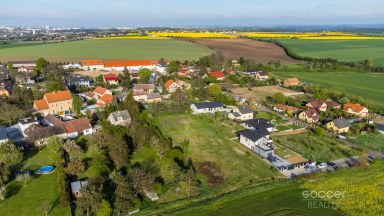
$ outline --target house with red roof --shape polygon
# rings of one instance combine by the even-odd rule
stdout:
[[[310,102],[306,104],[307,107],[315,109],[318,111],[323,111],[324,113],[327,109],[327,104],[322,100],[311,100]]]
[[[110,61],[104,62],[104,70],[113,71],[123,71],[125,67],[126,69],[130,71],[137,71],[143,68],[146,68],[150,70],[156,70],[159,63],[159,61],[145,60],[126,60],[124,61]]]
[[[44,94],[44,98],[41,100],[35,100],[34,103],[33,107],[36,111],[36,113],[38,113],[44,116],[48,114],[66,115],[70,114],[70,110],[72,109],[72,96],[69,90],[65,90],[65,91],[52,92]]]
[[[102,70],[104,69],[104,62],[100,61],[102,60],[97,59],[93,59],[91,60],[84,60],[81,62],[82,66],[82,69],[85,70],[89,71]]]
[[[179,88],[180,88],[182,87],[173,80],[168,80],[164,85],[165,89],[170,93],[174,92]]]
[[[208,76],[211,77],[213,77],[217,79],[218,80],[224,80],[225,78],[225,74],[221,71],[217,71],[215,72],[210,72]]]
[[[299,113],[298,118],[303,121],[309,123],[315,123],[319,121],[319,115],[315,109],[307,109],[309,110],[305,110]]]
[[[99,105],[101,107],[105,107],[107,105],[112,103],[113,101],[113,96],[108,94],[106,94],[104,95],[97,100],[97,105]]]
[[[103,76],[103,80],[105,83],[109,83],[111,85],[119,85],[119,81],[117,75],[115,74],[104,74]]]
[[[363,106],[359,104],[348,103],[343,106],[343,110],[348,113],[351,114],[355,115],[361,118],[367,117],[369,112],[368,108]]]

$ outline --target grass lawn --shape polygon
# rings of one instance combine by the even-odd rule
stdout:
[[[292,129],[288,127],[283,125],[280,125],[275,128],[279,131],[277,132],[280,132],[289,130]]]
[[[304,216],[340,215],[340,212],[330,209],[322,209],[324,208],[312,209],[308,209],[308,201],[303,200],[302,193],[304,190],[300,185],[290,181],[288,184],[276,186],[272,188],[266,188],[260,192],[260,189],[250,189],[249,193],[239,194],[234,193],[203,206],[192,207],[183,211],[174,213],[177,215],[254,215],[268,215],[272,216],[285,215],[300,215]],[[318,202],[323,202],[319,198]]]
[[[59,195],[58,182],[58,174],[55,170],[52,174],[44,175],[34,175],[32,180],[25,187],[23,182],[12,181],[6,185],[8,192],[6,200],[0,202],[0,215],[16,215],[25,216],[44,215],[44,213],[41,209],[46,202],[51,208],[49,215],[56,215],[61,216],[70,215],[70,209],[61,207],[58,199]],[[23,164],[22,170],[30,170],[34,172],[39,168],[46,165],[53,165],[53,160],[48,149],[43,149],[42,151],[27,159]]]
[[[0,45],[0,61],[17,60],[31,60],[43,57],[51,61],[79,62],[83,59],[92,59],[97,58],[103,60],[145,59],[157,60],[161,58],[180,60],[195,60],[212,52],[209,48],[197,44],[173,39],[167,40],[124,39],[118,40],[87,40],[68,42],[51,43],[47,44],[41,43],[40,44],[16,45],[10,44]]]
[[[281,177],[277,170],[271,168],[255,155],[249,152],[242,145],[230,139],[236,137],[235,132],[240,130],[244,130],[244,128],[223,116],[215,117],[208,115],[176,114],[164,115],[159,116],[158,124],[162,132],[168,136],[172,137],[174,144],[178,145],[186,139],[190,142],[186,152],[192,159],[194,163],[206,161],[213,161],[221,170],[223,174],[225,183],[221,186],[221,189],[235,188],[251,183],[249,181],[256,182],[268,179],[272,177]]]
[[[340,92],[345,92],[349,94],[353,94],[361,97],[368,102],[375,106],[384,107],[384,96],[383,92],[384,86],[384,74],[372,73],[335,72],[276,72],[272,74],[282,78],[293,77],[298,77],[302,81],[309,82],[331,90],[336,90]]]
[[[384,152],[384,136],[380,134],[369,134],[365,135],[353,136],[348,136],[347,140],[352,143],[358,145],[365,147],[372,150],[377,151]]]
[[[314,161],[328,161],[333,160],[350,157],[355,155],[359,155],[357,151],[346,146],[341,145],[335,138],[331,138],[326,136],[319,137],[314,135],[310,132],[298,134],[293,135],[279,136],[273,137],[273,140],[280,145],[291,149],[302,155],[306,159]]]
[[[382,40],[308,40],[286,39],[277,39],[282,43],[290,48],[294,52],[301,56],[304,56],[318,58],[332,58],[337,59],[342,61],[357,62],[361,61],[365,59],[371,59],[374,61],[374,65],[379,66],[384,66],[384,45]]]

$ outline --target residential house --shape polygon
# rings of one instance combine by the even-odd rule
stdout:
[[[180,88],[182,87],[173,80],[168,80],[164,85],[165,89],[170,93],[174,92],[178,89],[182,89]]]
[[[113,101],[113,96],[108,94],[106,94],[104,95],[98,99],[96,103],[101,107],[105,107],[107,105],[112,103]]]
[[[308,109],[303,111],[298,114],[298,118],[303,121],[309,123],[315,123],[319,121],[319,115],[315,109]]]
[[[238,61],[239,60],[233,59],[231,63],[232,63],[232,66],[237,67],[241,66],[240,65]]]
[[[121,102],[125,101],[127,96],[128,96],[128,92],[120,92],[116,97],[119,102]]]
[[[109,115],[108,120],[112,125],[116,125],[127,126],[131,123],[131,117],[128,111],[126,110],[122,110],[124,111],[119,111],[113,112]]]
[[[82,65],[80,64],[74,63],[76,64],[67,64],[62,66],[64,70],[65,68],[65,70],[72,69],[78,69],[82,67]]]
[[[310,108],[315,109],[318,111],[323,111],[324,113],[327,109],[327,104],[322,100],[311,100],[310,102],[305,105]]]
[[[240,143],[244,145],[248,148],[260,155],[261,157],[265,158],[273,155],[274,149],[272,145],[272,141],[269,136],[269,131],[265,129],[260,129],[256,130],[249,130],[241,131],[237,133],[239,138]]]
[[[333,101],[328,101],[324,102],[327,104],[328,109],[340,109],[341,108],[341,104],[337,103]]]
[[[300,82],[298,78],[289,78],[284,80],[283,85],[285,87],[298,86]]]
[[[21,68],[20,66],[17,70],[17,72],[22,73],[32,73],[34,71],[34,67],[21,66]]]
[[[228,113],[228,117],[231,119],[235,120],[242,121],[253,119],[254,113],[254,111],[248,107],[244,107],[239,107],[234,109],[232,112]]]
[[[21,67],[34,67],[32,68],[36,67],[36,61],[30,60],[32,61],[9,61],[8,64],[11,64],[14,69],[17,69]]]
[[[111,85],[119,85],[119,81],[117,75],[115,74],[104,74],[103,76],[103,80],[105,83],[109,83]]]
[[[77,181],[75,182],[71,182],[71,191],[74,198],[78,198],[81,197],[81,189],[85,187],[87,185],[87,181]]]
[[[76,119],[61,123],[67,132],[68,136],[68,138],[75,138],[82,135],[90,135],[94,133],[93,128],[91,124],[90,125],[90,120],[86,117],[82,117],[84,118]]]
[[[33,78],[33,74],[32,74],[26,73],[28,74],[20,74],[15,77],[15,82],[18,84],[24,84],[22,85],[29,84],[34,84],[35,82],[35,80]]]
[[[191,77],[195,75],[194,69],[184,68],[182,68],[178,70],[178,76],[182,76]]]
[[[63,139],[67,139],[68,137],[67,131],[63,125],[63,121],[58,118],[55,116],[51,114],[47,114],[42,122],[43,126],[53,127],[57,130],[54,131],[56,132],[55,135],[56,135]]]
[[[64,130],[64,135],[61,128],[58,128],[54,126],[44,126],[37,124],[31,124],[24,132],[26,136],[25,136],[29,141],[34,143],[35,146],[41,146],[46,144],[48,139],[53,136],[57,136],[62,137],[60,138],[66,137],[66,133]]]
[[[93,60],[83,60],[82,63],[82,69],[85,70],[89,71],[102,70],[104,69],[104,64],[101,60],[95,59]]]
[[[214,102],[210,102],[196,103],[192,103],[190,106],[191,109],[194,114],[209,113],[217,113],[215,112],[223,111],[224,107],[222,103],[223,102],[216,101]]]
[[[267,80],[269,77],[268,73],[264,71],[258,71],[257,73],[256,71],[255,78],[258,80]]]
[[[64,90],[66,91],[62,91],[47,93],[44,94],[44,98],[41,100],[35,100],[33,106],[37,113],[39,113],[45,116],[46,115],[50,113],[51,114],[66,115],[70,114],[70,110],[72,109],[72,98],[71,94],[69,90]]]
[[[348,113],[351,114],[355,115],[361,118],[367,117],[369,112],[367,107],[361,106],[363,105],[357,104],[348,103],[344,105],[343,110]]]
[[[18,122],[19,129],[23,136],[26,137],[28,136],[24,133],[26,129],[32,125],[37,124],[38,124],[38,121],[34,118],[30,118],[32,117],[28,118],[20,119]]]
[[[327,123],[326,126],[329,129],[337,133],[346,133],[348,132],[351,125],[348,120],[344,119],[345,118],[341,118],[339,119],[335,119]]]
[[[12,94],[13,90],[13,85],[14,87],[13,83],[9,82],[4,85],[0,85],[0,97],[8,97]]]
[[[67,85],[68,86],[81,86],[90,87],[90,78],[88,76],[74,75],[73,76],[66,79]]]
[[[157,87],[153,84],[135,84],[133,88],[133,91],[136,92],[142,92],[149,93],[154,92],[154,91],[156,88]]]
[[[161,97],[160,93],[156,92],[158,93],[148,93],[147,96],[147,103],[153,103],[160,102],[162,101],[162,97]]]
[[[92,93],[93,93],[91,98],[93,98],[97,99],[105,95],[112,95],[112,92],[109,90],[105,88],[99,86],[97,87],[96,87]],[[92,95],[87,95],[87,97],[90,96]]]
[[[7,143],[9,140],[8,133],[7,135],[6,128],[4,126],[0,126],[0,144]]]
[[[153,103],[157,102],[161,102],[162,98],[159,92],[154,93],[138,92],[137,92],[133,92],[133,96],[136,101],[140,102]]]
[[[267,120],[262,118],[257,118],[259,119],[252,119],[244,121],[242,124],[245,128],[252,130],[266,129],[268,132],[272,132],[276,130],[275,129],[274,125],[270,124]]]
[[[281,113],[294,113],[297,109],[298,111],[298,108],[286,105],[280,104],[275,104],[273,108],[274,111]]]
[[[210,72],[208,76],[211,77],[213,77],[217,79],[218,80],[224,80],[225,78],[225,74],[221,71],[217,71],[215,72]]]

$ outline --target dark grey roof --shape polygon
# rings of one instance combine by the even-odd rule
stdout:
[[[128,93],[129,92],[121,92],[115,97],[121,101],[125,99],[127,97]]]
[[[30,61],[9,61],[8,64],[36,64],[36,61],[32,60],[28,60]]]
[[[130,120],[131,118],[131,117],[128,111],[126,110],[122,110],[124,111],[118,111],[111,113],[111,114],[115,121],[119,121],[119,117],[120,118],[121,118],[120,120]]]
[[[67,77],[67,82],[71,83],[84,82],[89,82],[90,80],[91,79],[87,76],[85,76],[75,75],[75,76],[68,78]]]
[[[257,73],[261,76],[266,76],[269,74],[267,72],[263,71],[258,71]]]
[[[152,99],[161,98],[161,97],[160,93],[156,92],[158,93],[148,93],[147,98],[148,99]]]
[[[243,114],[253,113],[253,110],[248,107],[240,107],[238,108],[240,113]]]
[[[254,142],[258,141],[260,139],[270,134],[269,133],[266,129],[259,129],[257,130],[248,130],[237,132],[238,134],[243,136]]]
[[[196,107],[198,109],[215,108],[223,107],[223,105],[220,101],[216,101],[214,102],[209,102],[197,103],[193,103]]]
[[[8,134],[7,136],[6,128],[2,126],[0,126],[0,140],[3,140],[8,139]]]
[[[255,129],[262,129],[274,127],[275,126],[271,124],[265,119],[260,118],[258,119],[253,119],[244,121],[244,124],[249,125],[249,126],[254,128]]]
[[[343,128],[349,127],[351,126],[350,124],[346,119],[342,118],[340,119],[335,119],[334,122],[337,128],[340,128],[338,129]]]
[[[236,117],[241,117],[241,115],[239,113],[235,112],[233,113],[232,114]]]
[[[379,131],[384,131],[384,125],[382,124],[377,124],[376,127]]]
[[[13,92],[13,90],[14,84],[10,82],[8,82],[4,87],[4,89],[8,91],[9,94],[12,94]]]

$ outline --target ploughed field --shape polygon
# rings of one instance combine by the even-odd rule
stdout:
[[[289,48],[295,53],[299,55],[304,57],[323,58],[331,58],[336,59],[341,61],[352,62],[358,62],[367,59],[372,59],[375,66],[384,66],[384,41],[382,40],[338,40],[312,40],[290,39],[278,39],[278,41],[282,43]]]
[[[139,59],[146,59],[157,60],[161,58],[184,61],[185,60],[196,60],[201,57],[214,52],[205,46],[183,41],[171,39],[167,40],[125,39],[115,39],[111,40],[87,40],[67,42],[47,43],[31,43],[9,44],[0,44],[0,62],[15,60],[32,60],[43,57],[50,61],[73,62],[78,62],[84,59],[120,60]]]
[[[242,56],[246,58],[253,59],[257,63],[267,63],[270,61],[279,61],[285,64],[296,64],[301,62],[289,57],[282,48],[272,43],[259,41],[248,39],[243,38],[229,39],[214,39],[192,38],[184,38],[179,40],[187,41],[191,41],[214,49],[222,52],[225,57],[230,58],[238,58]]]

